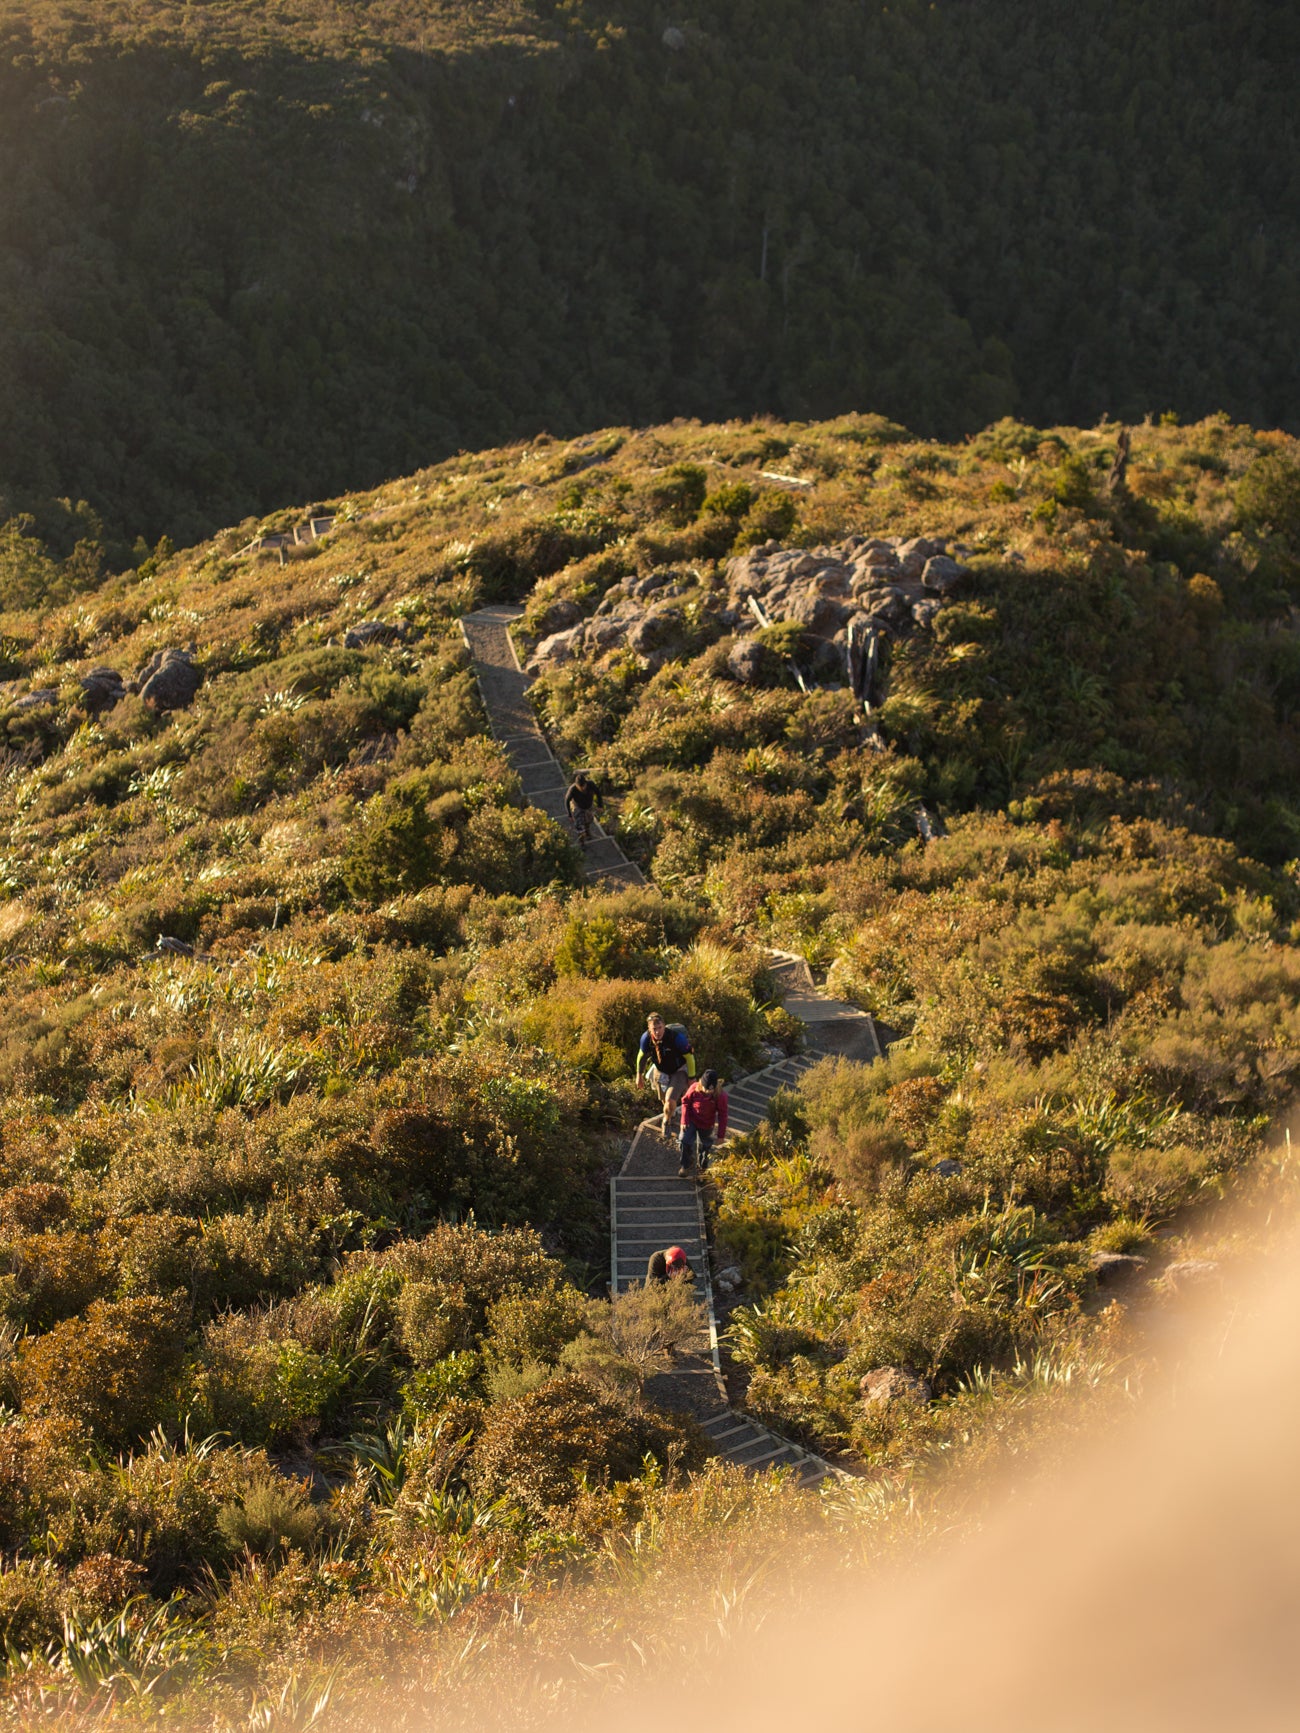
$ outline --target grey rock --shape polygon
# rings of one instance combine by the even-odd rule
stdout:
[[[1220,1266],[1216,1261],[1189,1259],[1176,1261],[1168,1265],[1164,1273],[1165,1281],[1175,1288],[1203,1286],[1217,1279],[1220,1273]]]
[[[957,587],[969,574],[968,569],[945,554],[938,554],[928,559],[922,571],[922,581],[927,589],[946,593]]]
[[[873,625],[889,627],[898,630],[912,624],[911,602],[901,589],[894,587],[881,593],[879,599],[871,598],[866,610]]]
[[[385,622],[372,620],[360,622],[344,634],[344,647],[351,649],[361,649],[375,643],[390,644],[402,641],[406,635],[402,627]]]
[[[36,689],[20,697],[14,701],[13,708],[23,711],[52,705],[57,702],[58,694],[57,689]]]
[[[615,616],[600,620],[594,620],[588,624],[583,640],[586,648],[595,652],[603,653],[624,643],[627,637],[630,623],[627,618]]]
[[[938,598],[926,598],[912,604],[911,611],[913,622],[920,628],[928,628],[931,624],[935,615],[939,612],[942,604]]]
[[[536,621],[534,629],[540,639],[576,625],[583,620],[583,610],[579,604],[571,599],[561,597],[551,602]]]
[[[878,562],[854,564],[851,585],[854,594],[866,589],[875,588],[896,583],[901,569],[896,564],[888,565]]]
[[[140,698],[150,708],[159,713],[186,708],[192,703],[201,682],[201,676],[194,666],[188,651],[173,647],[156,652],[136,676]]]
[[[675,52],[681,51],[686,45],[686,35],[681,29],[674,26],[668,26],[663,32],[661,39],[664,46]]]
[[[888,1366],[871,1371],[860,1380],[859,1391],[866,1405],[886,1405],[901,1400],[922,1404],[929,1403],[932,1390],[926,1381],[900,1366]]]
[[[934,1164],[931,1171],[944,1178],[958,1177],[963,1171],[963,1165],[960,1161],[953,1158],[945,1158]]]
[[[126,695],[126,682],[120,672],[107,668],[102,667],[93,669],[79,681],[84,707],[94,715],[115,705]]]
[[[546,667],[571,660],[581,650],[585,629],[585,625],[577,625],[550,635],[537,645],[527,666],[529,673],[538,671]]]
[[[731,1265],[720,1271],[718,1277],[719,1283],[728,1282],[737,1287],[743,1284],[743,1277],[742,1272],[738,1266]]]
[[[1140,1256],[1102,1251],[1097,1251],[1092,1254],[1091,1266],[1099,1286],[1115,1286],[1140,1274],[1147,1266],[1148,1260]]]
[[[756,684],[762,680],[768,659],[766,650],[753,639],[743,639],[732,647],[728,654],[726,663],[727,671],[734,679],[743,684]]]
[[[906,577],[919,577],[926,568],[926,561],[931,559],[937,553],[943,553],[943,548],[923,535],[913,535],[912,541],[901,542],[898,552],[898,564]]]
[[[186,957],[192,957],[196,955],[195,947],[183,941],[167,935],[160,935],[156,941],[156,948],[160,951]]]
[[[675,603],[667,602],[651,608],[628,630],[627,641],[630,648],[641,655],[647,655],[668,645],[681,637],[685,622],[681,609]]]
[[[832,637],[844,621],[848,611],[843,604],[815,589],[805,589],[795,593],[786,604],[783,610],[786,618],[801,625],[813,636]]]

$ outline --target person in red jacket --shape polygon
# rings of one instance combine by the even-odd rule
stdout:
[[[680,1160],[679,1175],[688,1177],[693,1166],[701,1176],[707,1166],[715,1138],[720,1142],[726,1135],[728,1120],[728,1096],[720,1086],[717,1071],[707,1068],[697,1080],[688,1087],[682,1099],[680,1136],[679,1140]]]

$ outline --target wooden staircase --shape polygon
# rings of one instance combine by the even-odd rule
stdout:
[[[520,666],[508,627],[524,610],[504,605],[482,609],[461,618],[462,634],[474,663],[478,687],[494,736],[503,747],[521,783],[524,798],[567,829],[570,823],[563,799],[570,780],[549,745],[527,700],[528,679]],[[584,873],[588,881],[640,885],[646,882],[642,872],[598,823],[593,822],[591,840],[584,846]]]

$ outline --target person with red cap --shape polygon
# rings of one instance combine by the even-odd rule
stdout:
[[[665,1283],[672,1278],[683,1277],[693,1280],[695,1275],[681,1246],[672,1246],[664,1250],[656,1251],[650,1258],[647,1271],[646,1284]]]

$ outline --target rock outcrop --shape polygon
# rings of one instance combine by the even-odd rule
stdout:
[[[201,682],[201,675],[193,664],[190,652],[175,646],[154,653],[136,676],[136,684],[141,698],[145,705],[159,713],[186,708],[192,703]]]
[[[344,647],[350,649],[362,649],[374,644],[388,645],[404,641],[406,633],[403,627],[383,621],[371,620],[360,622],[347,630],[344,635]]]
[[[764,627],[788,623],[800,628],[806,673],[816,679],[847,680],[857,695],[872,701],[876,696],[882,645],[931,626],[936,614],[969,573],[945,539],[854,536],[836,545],[811,549],[783,548],[773,541],[731,559],[725,571],[726,593],[701,581],[697,574],[666,569],[626,578],[606,595],[590,618],[579,619],[576,604],[562,599],[551,604],[539,623],[546,629],[526,666],[532,676],[583,656],[598,658],[613,652],[633,653],[650,671],[698,646],[701,635],[737,634],[726,664],[726,674],[740,684],[762,684],[780,663],[754,636]]]
[[[106,667],[96,667],[79,680],[83,707],[91,714],[98,714],[115,706],[126,694],[126,682],[121,673]]]
[[[887,1366],[869,1372],[860,1380],[859,1389],[863,1402],[870,1406],[890,1404],[900,1400],[923,1404],[930,1402],[932,1392],[929,1383],[901,1366]]]

